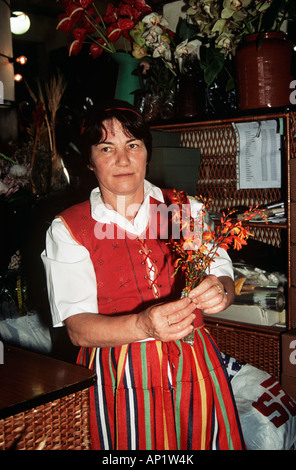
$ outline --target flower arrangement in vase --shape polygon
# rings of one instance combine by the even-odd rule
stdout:
[[[86,0],[61,0],[66,12],[59,16],[58,29],[71,36],[69,47],[69,55],[78,55],[84,47],[88,47],[90,55],[95,59],[101,56],[103,52],[109,53],[119,65],[119,70],[117,84],[114,96],[119,99],[123,99],[134,103],[134,96],[130,95],[141,87],[139,75],[133,71],[138,67],[142,58],[137,41],[139,31],[147,30],[146,40],[154,51],[151,57],[154,62],[157,58],[164,59],[165,64],[170,68],[170,63],[167,56],[167,48],[162,47],[165,43],[161,39],[161,44],[156,51],[157,38],[161,37],[155,32],[159,26],[163,27],[165,21],[158,13],[153,13],[151,7],[143,0],[123,0],[116,6],[112,3],[108,4],[104,15],[99,11],[94,1]],[[167,71],[162,71],[162,80],[159,81],[159,75],[157,81],[161,84]],[[124,69],[126,73],[122,79]],[[122,88],[121,84],[122,80],[124,84]],[[164,33],[164,29],[160,30]]]
[[[234,57],[238,47],[246,36],[255,33],[259,35],[257,45],[259,46],[265,33],[272,31],[280,31],[286,21],[291,21],[296,19],[296,3],[289,0],[189,0],[189,7],[186,12],[191,22],[198,27],[198,36],[203,45],[201,55],[201,66],[203,69],[205,82],[209,86],[224,69],[229,77],[227,87],[230,88],[234,86],[234,81],[231,72]]]

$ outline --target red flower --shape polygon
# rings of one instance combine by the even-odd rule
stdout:
[[[65,33],[69,33],[73,25],[73,23],[71,19],[65,14],[59,16],[59,22],[56,28]]]
[[[118,11],[119,15],[123,16],[132,17],[133,15],[133,10],[132,6],[127,4],[121,3],[120,2],[118,9]]]
[[[147,12],[152,10],[150,6],[146,4],[145,0],[136,0],[132,3],[134,3],[134,7],[138,10],[142,12],[142,13]]]
[[[73,41],[72,42],[69,46],[69,55],[78,55],[82,48],[83,43],[84,42],[77,39]]]
[[[111,24],[117,21],[117,9],[114,8],[113,4],[109,3],[105,14],[103,17],[104,22],[107,24]]]
[[[138,10],[134,8],[132,8],[132,17],[135,23],[139,20],[142,15],[142,14],[143,13]]]
[[[97,44],[95,43],[90,46],[90,55],[95,59],[99,57],[102,54],[103,50],[104,49]],[[103,41],[99,39],[98,42]]]
[[[93,0],[79,0],[80,5],[81,3],[82,8],[86,9],[89,5],[93,3]]]
[[[92,7],[89,8],[85,10],[88,13],[86,14],[92,17],[96,17],[95,16],[97,13],[96,9]],[[100,19],[99,21],[101,21]]]
[[[88,34],[93,34],[95,31],[95,27],[88,21],[84,18],[83,18],[80,24],[83,29],[85,29]],[[97,23],[99,22],[98,20]]]
[[[121,36],[121,30],[117,25],[116,23],[111,25],[106,29],[106,36],[109,41],[113,43],[114,42]]]
[[[73,34],[74,38],[78,40],[83,42],[86,36],[87,32],[85,28],[76,28],[73,30]]]
[[[121,31],[126,31],[132,29],[134,26],[134,21],[128,18],[120,18],[117,23],[117,24]]]
[[[75,22],[79,21],[81,17],[84,12],[83,8],[80,6],[79,2],[76,2],[70,5],[66,8],[66,12],[73,22]]]
[[[100,47],[98,42],[98,38],[102,39],[104,43],[104,48],[107,52],[114,53],[116,49],[113,43],[122,35],[127,41],[132,42],[128,32],[134,27],[136,22],[139,21],[142,14],[151,10],[144,0],[120,0],[119,6],[116,6],[112,3],[108,3],[105,15],[100,15],[94,6],[93,0],[60,0],[67,13],[61,16],[57,28],[68,34],[75,27],[73,34],[73,40],[69,47],[70,55],[76,55],[81,49],[84,40],[87,34],[92,41]],[[93,56],[97,56],[101,53],[101,49],[94,47],[91,53]]]

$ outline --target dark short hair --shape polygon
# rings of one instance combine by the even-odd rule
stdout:
[[[87,115],[83,123],[81,139],[81,150],[88,166],[91,162],[91,147],[99,143],[104,142],[107,136],[107,131],[104,125],[104,121],[111,121],[115,119],[119,121],[127,134],[143,141],[147,151],[147,161],[150,160],[152,148],[152,137],[149,127],[142,117],[132,105],[124,101],[116,100],[97,106],[92,106]]]

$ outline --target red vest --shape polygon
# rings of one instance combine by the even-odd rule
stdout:
[[[169,234],[168,214],[166,210],[162,212],[160,207],[167,207],[152,198],[150,198],[150,220],[146,231],[139,237],[125,231],[115,224],[105,224],[97,222],[91,217],[91,209],[89,200],[71,207],[63,212],[60,216],[73,238],[88,250],[94,267],[97,283],[97,289],[98,309],[101,314],[110,314],[135,313],[146,308],[152,303],[162,302],[180,298],[183,285],[178,275],[173,277],[174,269],[174,261],[173,256],[167,244]],[[171,191],[162,191],[167,205],[171,203],[169,196]],[[151,280],[150,270],[154,272]]]

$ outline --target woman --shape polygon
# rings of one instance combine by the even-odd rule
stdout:
[[[212,339],[204,329],[199,308],[208,313],[216,313],[226,308],[233,301],[234,289],[231,263],[226,253],[221,250],[208,275],[190,294],[189,298],[181,298],[182,280],[174,275],[174,259],[167,243],[164,227],[169,227],[166,208],[171,204],[170,191],[162,191],[145,180],[146,167],[151,151],[151,136],[141,116],[127,103],[118,103],[94,113],[85,124],[83,139],[89,167],[98,180],[99,187],[93,190],[89,201],[71,207],[54,220],[47,236],[46,248],[43,258],[47,274],[49,297],[55,327],[65,324],[72,342],[80,347],[79,362],[97,372],[97,385],[91,391],[91,425],[92,445],[94,449],[243,449],[244,445],[232,395],[222,360]],[[194,345],[179,341],[195,328]],[[201,211],[200,203],[188,200],[194,214]]]

